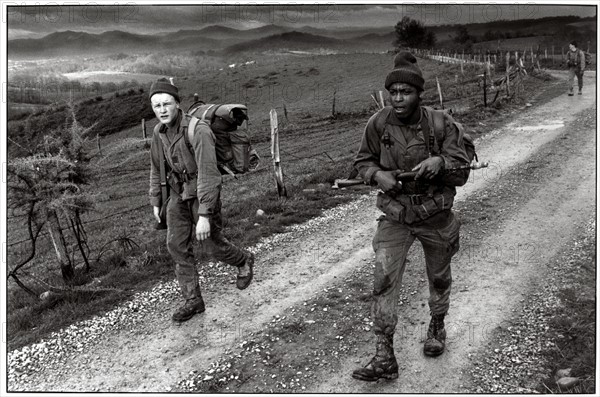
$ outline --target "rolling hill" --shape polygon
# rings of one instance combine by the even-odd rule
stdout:
[[[69,31],[56,32],[39,39],[17,39],[8,41],[8,56],[12,60],[73,55],[94,55],[121,52],[141,52],[170,50],[174,51],[187,49],[220,52],[227,54],[242,52],[277,50],[312,50],[322,48],[337,51],[383,51],[391,49],[394,38],[394,26],[327,29],[308,26],[293,28],[271,24],[256,28],[244,30],[218,25],[213,25],[198,29],[188,29],[152,35],[136,34],[117,30],[97,34]],[[522,20],[497,21],[464,25],[472,36],[481,41],[486,32],[509,32],[514,37],[552,36],[543,39],[565,42],[573,38],[588,41],[595,47],[596,18],[583,18],[569,16]],[[453,38],[456,34],[458,25],[442,25],[429,27],[436,35],[438,48],[453,43]]]
[[[303,50],[326,47],[329,49],[334,49],[343,47],[345,42],[341,40],[323,36],[293,31],[284,33],[278,35],[274,35],[233,45],[225,48],[224,52],[228,54],[240,52],[259,52],[271,50]]]

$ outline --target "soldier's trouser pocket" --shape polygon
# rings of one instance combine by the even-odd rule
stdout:
[[[441,239],[446,245],[446,254],[451,257],[457,253],[460,247],[459,239],[460,224],[459,220],[455,214],[451,212],[450,219],[449,223],[445,226],[437,230],[438,234],[439,234]]]

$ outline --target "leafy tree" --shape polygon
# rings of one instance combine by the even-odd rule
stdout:
[[[395,26],[396,39],[393,44],[397,47],[422,48],[432,47],[436,42],[435,34],[427,29],[420,21],[411,19],[410,17],[405,16]]]
[[[457,33],[455,37],[454,36],[454,41],[459,44],[464,44],[469,40],[473,41],[471,36],[469,34],[468,30],[465,26],[461,25],[460,24],[457,28]]]
[[[436,42],[436,38],[435,34],[431,31],[428,31],[426,35],[425,43],[425,47],[427,48],[431,48],[435,46]]]

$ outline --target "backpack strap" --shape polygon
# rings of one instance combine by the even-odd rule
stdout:
[[[212,104],[211,105],[207,107],[207,108],[203,113],[200,118],[201,120],[205,121],[207,120],[207,116],[210,110],[216,106],[218,105]],[[212,117],[214,114],[214,110],[213,112],[210,116],[209,123],[212,122]]]
[[[186,144],[192,153],[195,152],[191,143],[195,132],[195,129],[197,125],[200,120],[196,117],[192,116],[188,125],[186,133],[184,134],[184,138],[186,138]]]
[[[388,132],[385,127],[388,118],[393,108],[388,106],[381,109],[379,113],[374,120],[375,130],[379,133],[381,142],[389,149],[392,144],[391,139]]]
[[[421,123],[422,130],[426,146],[430,157],[440,153],[441,142],[443,142],[443,140],[445,129],[445,118],[443,110],[437,110],[427,106],[423,106],[424,114]],[[437,148],[435,147],[437,141]]]

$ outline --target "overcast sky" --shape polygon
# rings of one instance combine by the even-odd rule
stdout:
[[[56,31],[73,30],[94,33],[116,30],[147,34],[188,29],[196,29],[217,24],[242,29],[252,28],[270,24],[292,27],[309,26],[330,29],[341,29],[351,27],[391,27],[405,15],[429,25],[477,23],[499,20],[511,20],[564,15],[574,15],[584,17],[596,17],[597,7],[590,5],[546,5],[530,3],[518,3],[500,5],[496,3],[470,4],[433,3],[425,5],[408,4],[398,5],[345,5],[333,3],[318,5],[259,5],[246,3],[227,5],[202,4],[176,5],[140,5],[141,3],[125,2],[121,5],[100,5],[102,1],[96,1],[84,6],[63,5],[53,6],[9,7],[6,12],[9,39],[33,37],[37,38]],[[104,4],[116,4],[112,1]]]

